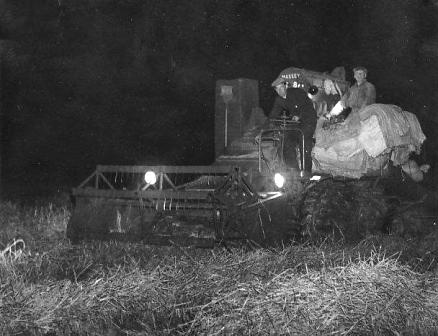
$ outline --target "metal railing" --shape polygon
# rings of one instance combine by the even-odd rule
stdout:
[[[262,158],[263,160],[262,143],[264,141],[272,141],[280,143],[280,148],[281,158],[284,162],[284,148],[285,136],[286,132],[297,132],[300,136],[302,152],[301,157],[301,167],[304,172],[306,170],[304,157],[305,153],[305,139],[304,134],[300,127],[301,123],[296,121],[293,121],[289,118],[283,118],[279,119],[275,119],[271,120],[274,125],[275,126],[261,131],[258,137],[258,168],[260,173],[262,170]]]

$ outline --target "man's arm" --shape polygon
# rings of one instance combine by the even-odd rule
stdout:
[[[308,98],[306,94],[303,90],[299,89],[299,90],[295,92],[294,98],[294,102],[296,107],[296,111],[295,111],[298,115],[301,122],[303,128],[309,128],[307,127],[313,128],[316,123],[317,116],[312,101]]]
[[[349,107],[347,106],[347,102],[350,96],[351,92],[351,88],[352,87],[348,88],[346,92],[342,95],[340,101],[342,103],[340,103],[343,108]]]
[[[374,104],[376,101],[376,91],[374,85],[368,82],[367,81],[368,86],[367,84],[366,102],[366,105]]]
[[[269,115],[269,118],[275,118],[279,117],[284,109],[283,99],[284,101],[284,99],[278,96],[277,96],[274,101],[273,106]]]

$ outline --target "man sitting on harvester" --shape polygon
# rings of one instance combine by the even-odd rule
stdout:
[[[312,159],[311,155],[313,146],[313,137],[317,120],[316,112],[311,101],[307,96],[305,92],[301,87],[302,83],[288,81],[286,78],[278,77],[272,84],[278,95],[275,100],[270,115],[270,119],[284,118],[288,118],[299,123],[298,127],[304,133],[304,153],[300,153],[304,160],[305,171],[311,172],[312,166]],[[296,147],[297,139],[296,134],[288,132],[284,152],[289,155],[285,155],[286,164],[297,165],[294,153]]]
[[[342,113],[345,119],[350,113],[356,113],[362,109],[366,106],[376,103],[376,91],[374,85],[367,80],[367,74],[368,72],[366,68],[362,66],[358,66],[353,69],[353,73],[356,83],[352,85],[342,97],[338,103],[332,110],[327,113],[327,118],[331,119],[333,116],[337,116]]]

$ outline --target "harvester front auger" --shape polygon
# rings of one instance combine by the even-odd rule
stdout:
[[[85,239],[108,239],[139,240],[152,244],[170,244],[202,246],[206,247],[228,239],[247,239],[263,231],[263,219],[270,216],[262,216],[260,212],[266,212],[265,204],[284,195],[280,192],[261,194],[254,191],[243,175],[239,167],[225,166],[97,166],[96,170],[77,188],[73,189],[75,205],[67,230],[67,236],[74,242]],[[259,224],[254,224],[257,219]]]

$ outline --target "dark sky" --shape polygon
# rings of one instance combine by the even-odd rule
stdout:
[[[351,69],[360,63],[369,69],[369,80],[377,86],[378,101],[398,105],[418,115],[427,136],[431,139],[436,137],[438,98],[437,94],[438,72],[438,1],[426,0],[332,0],[293,1],[233,0],[162,1],[148,0],[2,0],[0,4],[0,48],[2,60],[2,149],[3,181],[10,181],[75,184],[87,176],[96,164],[210,164],[214,158],[213,150],[214,88],[218,79],[250,78],[259,80],[260,104],[267,114],[275,97],[270,84],[282,69],[293,66],[319,71],[330,71],[337,66],[344,66],[351,81]],[[436,157],[433,145],[429,145],[428,154],[433,162]]]

